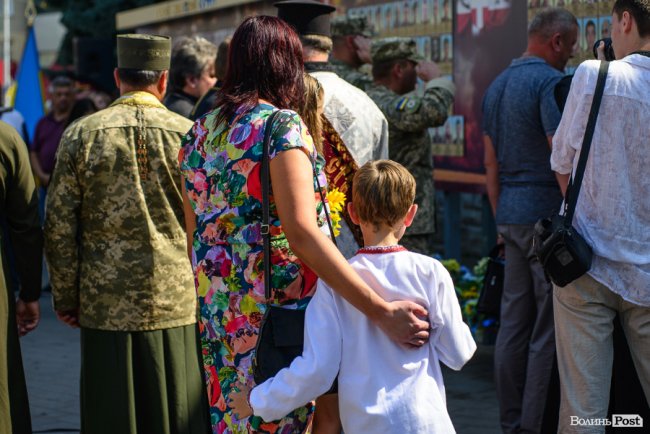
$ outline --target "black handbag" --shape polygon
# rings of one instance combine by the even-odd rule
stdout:
[[[505,261],[501,255],[504,245],[495,245],[489,254],[487,266],[480,295],[477,304],[477,312],[495,317],[499,317],[500,313],[501,300],[503,291]]]
[[[294,359],[302,354],[304,341],[305,310],[287,309],[280,306],[272,305],[271,280],[271,243],[269,227],[269,198],[270,176],[269,146],[273,122],[279,110],[270,115],[266,123],[263,144],[263,154],[261,172],[263,216],[262,221],[264,276],[265,296],[267,307],[262,320],[252,362],[253,377],[257,385],[274,376],[282,369],[289,366]],[[314,174],[324,207],[325,201],[314,165]],[[326,215],[333,243],[337,244],[333,237],[333,231],[328,211]],[[330,393],[335,391],[334,386]]]
[[[574,175],[567,188],[563,215],[557,215],[538,221],[534,227],[533,245],[535,253],[548,277],[557,286],[562,287],[572,282],[588,272],[591,267],[592,257],[592,249],[572,225],[572,221],[576,206],[587,161],[604,89],[609,63],[604,61],[600,65],[598,78],[577,167]]]

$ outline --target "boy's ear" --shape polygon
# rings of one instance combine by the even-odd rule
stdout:
[[[347,210],[350,217],[350,218],[354,224],[358,225],[360,224],[358,216],[354,207],[353,203],[350,200],[347,205]]]
[[[417,204],[412,204],[407,213],[405,217],[404,222],[405,227],[409,227],[412,223],[415,216],[417,212],[418,206]]]

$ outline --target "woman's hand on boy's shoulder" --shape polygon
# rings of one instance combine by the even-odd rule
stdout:
[[[394,301],[387,304],[388,308],[382,316],[378,318],[377,322],[379,327],[394,341],[399,344],[411,348],[417,348],[422,346],[428,342],[429,338],[430,325],[428,321],[428,312],[424,307],[416,303],[409,301]]]

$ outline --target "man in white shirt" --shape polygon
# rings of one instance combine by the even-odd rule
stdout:
[[[593,249],[594,254],[591,270],[585,275],[564,287],[554,287],[554,306],[557,352],[561,383],[560,433],[587,432],[574,423],[575,419],[605,419],[607,415],[613,353],[612,341],[613,319],[618,312],[646,398],[650,399],[650,268],[650,177],[647,173],[650,162],[648,139],[650,133],[650,2],[646,0],[617,0],[613,7],[611,35],[617,60],[611,63],[577,205],[573,224]],[[565,191],[571,171],[576,168],[598,75],[599,61],[586,61],[577,69],[561,122],[554,137],[551,165]],[[592,427],[590,433],[604,433],[605,427]]]

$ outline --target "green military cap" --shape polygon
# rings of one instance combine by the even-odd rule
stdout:
[[[171,50],[171,38],[167,36],[158,36],[143,34],[123,34],[117,36],[117,48],[118,68],[125,69],[148,70],[153,71],[168,70],[170,66]]]
[[[383,62],[393,60],[410,60],[417,63],[425,59],[417,51],[416,41],[412,38],[406,37],[387,37],[372,42],[371,49],[371,57],[373,62]]]
[[[352,17],[345,15],[341,16],[337,16],[331,20],[331,30],[332,36],[338,36],[359,35],[371,38],[376,34],[373,27],[369,22],[366,16],[356,16]]]

